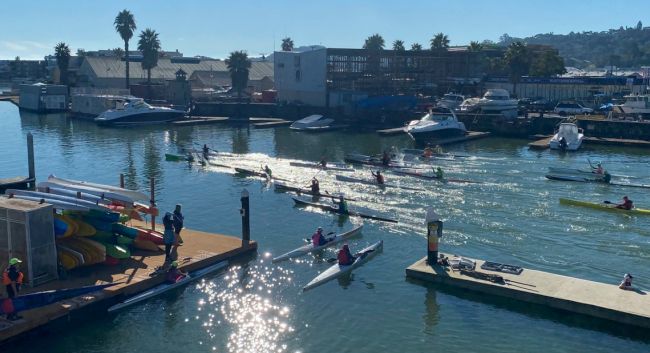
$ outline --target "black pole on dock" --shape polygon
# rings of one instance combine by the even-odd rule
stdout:
[[[241,206],[240,213],[242,217],[242,247],[248,247],[250,240],[250,216],[249,199],[249,195],[248,190],[244,189],[241,193]]]
[[[33,143],[33,136],[31,132],[28,132],[27,137],[28,160],[28,173],[29,173],[28,177],[30,181],[30,189],[34,190],[36,185],[35,174],[34,152]]]
[[[153,209],[155,206],[155,178],[151,176],[150,181],[150,207]],[[155,218],[155,213],[154,215],[152,211],[151,218],[151,229],[155,231],[155,225],[156,227]]]
[[[427,241],[428,245],[427,250],[427,263],[431,266],[436,265],[438,261],[438,253],[439,239],[442,235],[443,223],[440,218],[432,208],[428,208],[426,216],[427,228]]]
[[[120,183],[119,181],[120,188],[124,188],[125,187],[125,183],[124,174],[122,173],[120,173],[119,179]]]

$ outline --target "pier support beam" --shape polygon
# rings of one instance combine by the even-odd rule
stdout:
[[[250,242],[250,214],[249,199],[249,195],[248,190],[244,189],[241,194],[241,206],[240,213],[242,217],[242,247],[248,247]]]
[[[30,182],[30,189],[34,190],[36,186],[35,171],[34,153],[33,142],[33,136],[31,132],[28,132],[27,137],[28,162],[28,177],[31,181]]]

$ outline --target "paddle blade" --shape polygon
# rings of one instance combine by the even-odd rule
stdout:
[[[602,202],[606,204],[610,204],[613,202],[609,201],[605,200],[605,201]]]

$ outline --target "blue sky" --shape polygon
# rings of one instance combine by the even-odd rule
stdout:
[[[473,40],[497,40],[504,32],[514,36],[526,36],[546,32],[562,33],[587,30],[598,31],[625,26],[634,26],[640,19],[646,26],[650,26],[650,14],[647,10],[647,0],[608,1],[548,0],[544,1],[508,0],[490,1],[452,0],[380,1],[360,0],[300,1],[278,0],[254,1],[189,0],[175,1],[157,0],[103,1],[83,0],[30,0],[24,1],[6,1],[0,14],[0,58],[38,59],[52,52],[55,44],[61,41],[67,42],[74,52],[78,48],[89,50],[114,48],[124,46],[112,25],[116,13],[125,8],[134,13],[139,31],[148,27],[158,30],[164,50],[179,50],[187,56],[202,55],[224,58],[232,50],[246,50],[252,57],[278,49],[282,38],[286,36],[292,37],[296,46],[318,44],[330,47],[360,47],[366,37],[374,33],[381,33],[389,47],[394,39],[404,40],[408,46],[415,41],[426,47],[433,34],[440,32],[448,34],[452,45],[461,45]],[[132,40],[131,46],[136,47],[136,40]]]

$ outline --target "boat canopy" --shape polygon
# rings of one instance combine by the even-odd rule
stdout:
[[[311,115],[299,120],[299,122],[304,123],[312,123],[317,121],[323,118],[323,115],[319,115],[316,114],[312,115]]]

